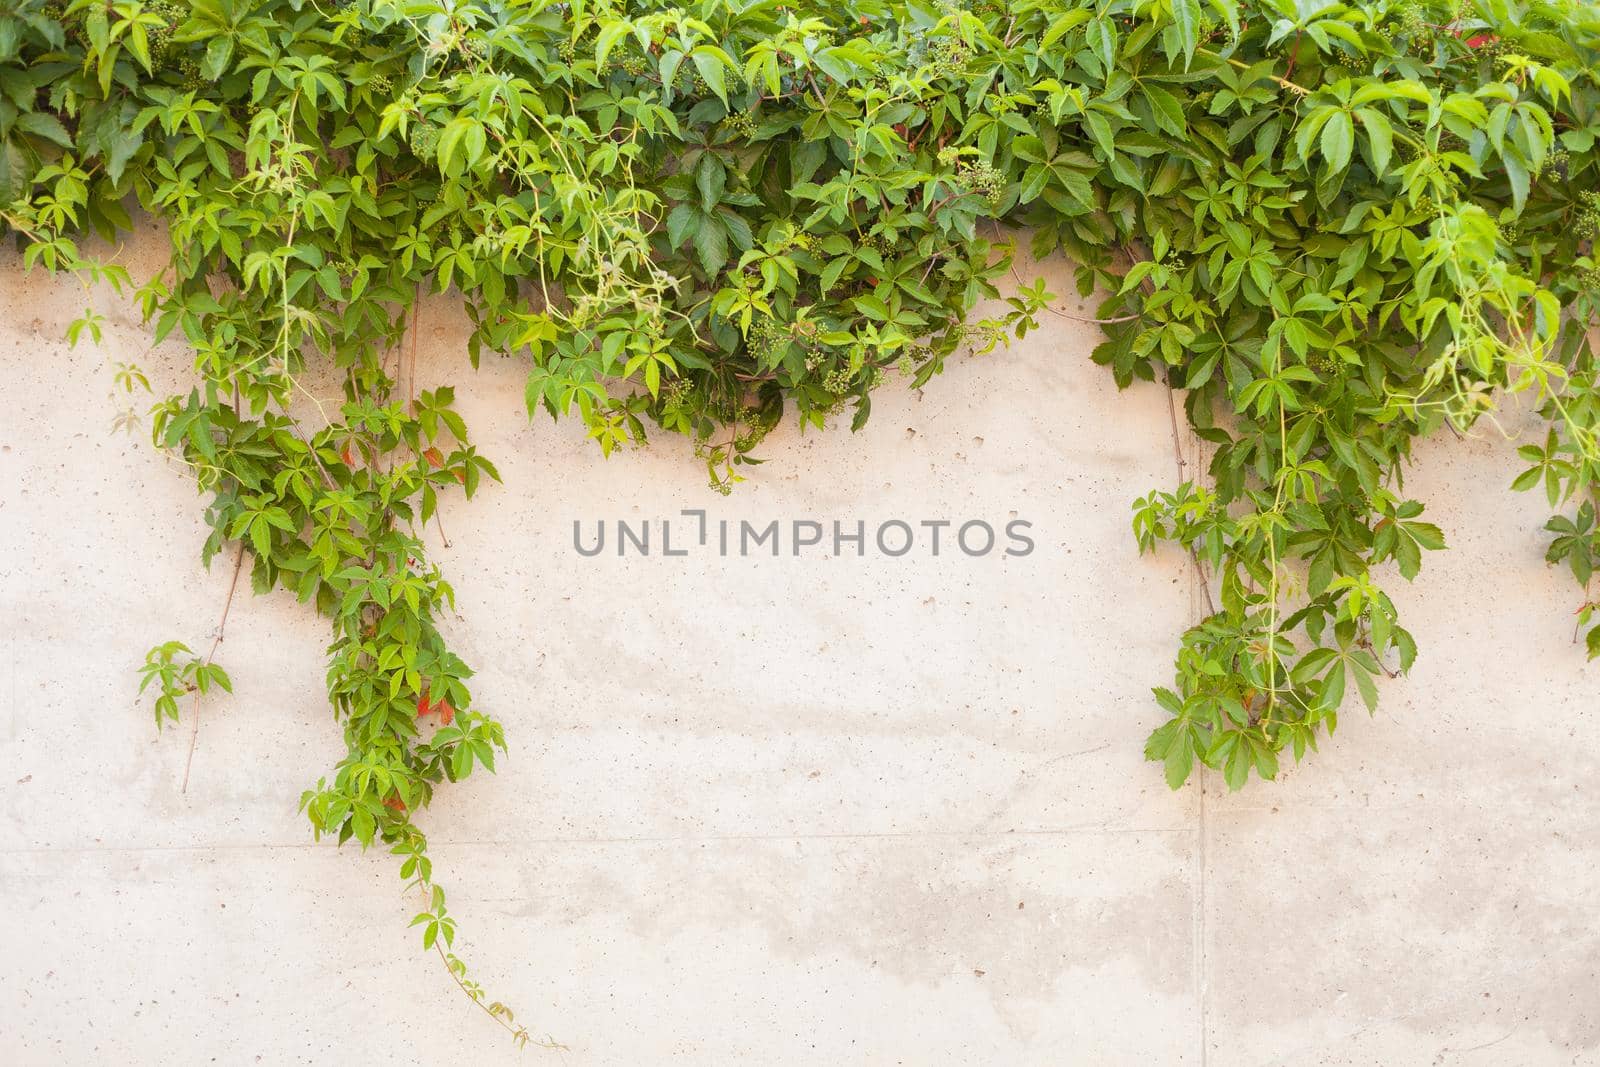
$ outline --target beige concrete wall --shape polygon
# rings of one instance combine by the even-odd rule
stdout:
[[[172,345],[155,351],[125,300],[22,271],[10,251],[0,265],[0,747],[0,1059],[7,1063],[1118,1064],[1600,1064],[1600,919],[1596,670],[1570,642],[1574,589],[1542,563],[1541,502],[1505,491],[1518,461],[1494,435],[1426,445],[1408,482],[1452,541],[1397,598],[1423,649],[1412,677],[1387,684],[1375,720],[1354,709],[1319,757],[1233,797],[1211,775],[1174,794],[1139,756],[1178,637],[1199,606],[1179,556],[1138,557],[1127,525],[1134,496],[1176,482],[1165,395],[1148,385],[1120,394],[1088,357],[1094,331],[1058,319],[1009,353],[959,362],[922,394],[886,388],[864,433],[774,434],[752,481],[724,501],[678,441],[603,461],[574,424],[526,423],[516,362],[467,367],[462,318],[441,300],[422,321],[423,384],[455,381],[469,423],[507,482],[444,513],[451,546],[434,548],[461,595],[448,635],[476,669],[479,702],[505,719],[512,747],[499,772],[444,791],[424,820],[477,977],[570,1051],[515,1054],[419,948],[390,858],[314,844],[294,802],[342,750],[322,689],[324,624],[285,596],[240,597],[220,651],[237,693],[202,710],[189,790],[180,794],[193,720],[157,736],[133,671],[156,640],[209,642],[229,579],[225,563],[200,571],[201,509],[187,476],[137,437],[112,434],[111,360],[138,360],[161,392],[188,387],[187,354]],[[580,559],[570,548],[571,520],[666,518],[689,506],[728,519],[1026,518],[1039,544],[1027,558]],[[105,345],[68,350],[61,334],[87,300],[108,316]],[[160,243],[147,236],[121,253],[138,277],[157,266]]]

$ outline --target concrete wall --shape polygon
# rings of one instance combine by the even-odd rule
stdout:
[[[479,703],[505,719],[512,748],[497,774],[444,790],[424,821],[476,976],[568,1051],[515,1053],[419,947],[390,857],[314,844],[294,802],[343,750],[322,689],[325,624],[283,594],[237,600],[220,654],[237,692],[202,709],[188,792],[180,793],[194,718],[158,736],[134,668],[158,639],[209,644],[229,580],[226,559],[202,572],[200,507],[188,477],[140,438],[112,433],[111,360],[136,359],[162,394],[189,381],[185,351],[155,350],[125,299],[23,271],[9,250],[0,267],[0,791],[0,1059],[7,1063],[1118,1064],[1600,1064],[1600,919],[1596,670],[1570,642],[1574,587],[1542,563],[1542,502],[1506,491],[1518,460],[1496,435],[1426,444],[1408,481],[1453,544],[1395,597],[1423,649],[1412,676],[1388,684],[1375,720],[1351,708],[1339,734],[1308,764],[1231,797],[1213,775],[1172,794],[1139,754],[1179,635],[1200,607],[1180,556],[1137,557],[1128,524],[1133,497],[1177,481],[1165,394],[1151,386],[1119,393],[1088,357],[1094,329],[1059,320],[1008,353],[959,362],[922,394],[886,388],[864,433],[774,434],[751,481],[724,501],[677,441],[603,461],[574,424],[526,423],[516,362],[466,364],[463,321],[446,300],[429,305],[422,324],[422,384],[455,381],[469,423],[507,482],[444,512],[451,547],[434,548],[461,595],[448,635],[475,668]],[[571,520],[666,518],[689,506],[723,519],[1030,519],[1039,548],[1027,558],[580,558],[571,549]],[[88,301],[107,315],[105,344],[67,349],[62,330]],[[121,252],[138,278],[159,265],[161,243],[149,234]],[[1073,291],[1058,263],[1051,288]]]

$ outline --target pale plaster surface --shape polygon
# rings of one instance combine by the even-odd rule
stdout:
[[[220,653],[237,693],[203,708],[188,793],[180,793],[193,719],[158,736],[134,675],[145,648],[168,637],[208,645],[230,578],[226,558],[202,572],[200,506],[188,477],[140,437],[113,433],[112,360],[137,360],[161,394],[189,387],[187,352],[156,348],[125,299],[23,271],[11,251],[0,257],[0,886],[0,1062],[7,1064],[391,1063],[714,1064],[1600,1064],[1600,676],[1570,641],[1574,588],[1542,562],[1542,501],[1506,491],[1518,461],[1496,434],[1426,443],[1407,481],[1453,544],[1394,592],[1423,652],[1411,677],[1387,683],[1376,719],[1353,708],[1318,757],[1232,797],[1214,776],[1172,794],[1140,752],[1180,633],[1201,609],[1195,580],[1177,553],[1138,557],[1128,526],[1132,499],[1177,481],[1165,392],[1145,384],[1123,393],[1088,358],[1095,329],[1057,318],[1007,353],[956,362],[922,394],[885,388],[863,433],[775,433],[750,481],[723,500],[677,440],[604,460],[575,423],[526,422],[518,362],[466,363],[464,321],[447,299],[431,302],[422,321],[420,384],[454,382],[469,424],[506,483],[444,510],[450,548],[429,534],[460,599],[447,630],[512,741],[498,773],[445,789],[424,819],[474,973],[566,1052],[514,1051],[420,950],[390,857],[313,843],[294,802],[342,751],[322,688],[325,624],[282,593],[236,601]],[[571,548],[571,521],[661,519],[701,506],[715,519],[1027,518],[1039,545],[1027,558],[580,558]],[[105,344],[68,350],[62,331],[87,302],[107,315]],[[121,253],[139,278],[158,267],[162,242],[147,234]],[[1043,268],[1058,293],[1074,291],[1058,262]]]

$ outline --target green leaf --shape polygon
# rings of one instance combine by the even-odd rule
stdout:
[[[1186,67],[1192,62],[1199,39],[1200,15],[1199,0],[1170,0],[1170,12],[1173,26],[1182,41]]]
[[[710,212],[720,201],[726,186],[726,171],[721,161],[709,152],[701,156],[695,172],[696,185],[701,195],[701,207],[706,212]]]
[[[234,40],[231,34],[223,34],[211,38],[207,44],[201,67],[201,73],[204,78],[213,82],[220,80],[229,69],[234,50]]]
[[[718,50],[705,46],[695,49],[691,56],[695,66],[704,81],[724,104],[728,105],[725,77],[726,70],[724,57]]]
[[[1328,119],[1322,127],[1320,143],[1321,153],[1334,172],[1342,171],[1349,165],[1354,143],[1353,126],[1351,116],[1347,111],[1337,110]]]
[[[726,235],[720,220],[716,218],[707,218],[700,227],[695,237],[696,250],[702,267],[708,275],[716,275],[727,262],[729,257]]]
[[[1078,8],[1067,11],[1056,17],[1040,41],[1040,50],[1048,50],[1067,33],[1087,23],[1092,15],[1088,9]]]
[[[1393,150],[1393,129],[1387,118],[1375,110],[1363,107],[1356,112],[1366,130],[1373,168],[1376,175],[1380,177],[1387,172],[1388,166]]]
[[[437,147],[437,159],[440,172],[451,175],[471,169],[481,157],[486,146],[486,134],[483,126],[477,119],[467,116],[459,116],[451,120],[440,132]]]
[[[686,203],[677,205],[669,214],[667,221],[667,228],[670,247],[676,249],[682,246],[686,240],[694,236],[698,231],[702,223],[703,215],[691,205]]]
[[[1176,790],[1184,784],[1192,770],[1194,755],[1194,751],[1186,734],[1171,746],[1164,759],[1164,775],[1167,783],[1171,789]]]
[[[1115,158],[1115,149],[1114,138],[1108,121],[1097,111],[1091,110],[1085,112],[1084,118],[1094,140],[1108,160]]]
[[[55,115],[43,112],[25,112],[16,117],[13,129],[46,139],[63,148],[74,148],[73,138]]]
[[[1146,82],[1140,85],[1141,91],[1150,104],[1157,124],[1163,130],[1176,136],[1183,136],[1187,131],[1183,108],[1175,95],[1155,84]]]
[[[9,140],[0,141],[0,204],[8,204],[22,197],[26,191],[33,169],[20,146]]]

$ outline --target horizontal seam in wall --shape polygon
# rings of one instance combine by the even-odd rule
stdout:
[[[521,845],[715,843],[719,842],[833,840],[1018,838],[1034,837],[1118,835],[1158,835],[1193,836],[1193,827],[1107,827],[1081,826],[1068,828],[995,831],[938,831],[738,834],[708,835],[545,837],[469,840],[430,839],[432,847],[511,847]],[[338,849],[336,842],[308,842],[298,843],[232,843],[177,845],[126,845],[104,844],[0,848],[0,855],[59,854],[106,852],[161,852],[305,849]]]

